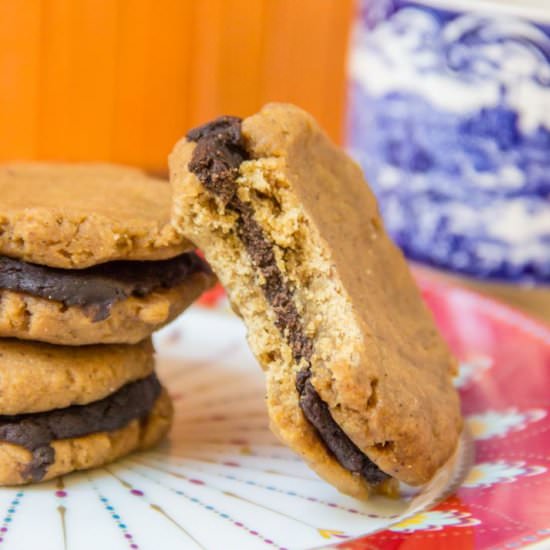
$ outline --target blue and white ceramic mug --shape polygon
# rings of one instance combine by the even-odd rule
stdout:
[[[550,284],[550,0],[363,0],[359,7],[350,60],[350,87],[348,133],[348,147],[362,166],[377,194],[389,232],[409,257],[423,263],[489,280]]]

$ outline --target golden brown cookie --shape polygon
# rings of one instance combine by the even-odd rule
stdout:
[[[0,415],[14,415],[24,413],[34,413],[76,405],[83,405],[104,398],[128,383],[145,377],[151,374],[154,367],[153,347],[150,338],[134,345],[105,345],[74,347],[67,347],[8,339],[0,339]]]
[[[162,391],[149,413],[144,418],[132,420],[122,427],[113,431],[105,431],[74,438],[54,440],[51,444],[54,454],[54,458],[44,471],[40,479],[33,479],[29,474],[29,466],[33,460],[33,452],[22,446],[0,441],[0,485],[17,485],[54,478],[72,472],[101,466],[109,463],[134,451],[146,449],[155,445],[168,433],[172,421],[173,411],[171,400],[166,392]]]
[[[107,164],[75,164],[21,163],[0,166],[0,253],[34,263],[63,268],[81,268],[116,259],[149,260],[172,257],[193,247],[176,233],[170,224],[171,191],[168,183],[148,176],[139,170],[127,167]]]
[[[171,179],[174,189],[173,219],[176,226],[201,249],[228,292],[233,305],[247,323],[249,344],[266,373],[268,406],[272,429],[322,476],[345,493],[365,499],[371,491],[393,492],[396,479],[410,484],[425,484],[454,452],[462,426],[458,396],[451,383],[456,364],[421,299],[402,256],[385,233],[374,196],[369,189],[358,166],[344,153],[333,145],[311,117],[294,106],[273,104],[243,121],[225,116],[190,132],[176,146],[170,158]]]
[[[92,302],[85,305],[69,305],[59,300],[47,298],[49,290],[36,297],[31,294],[32,284],[26,293],[2,288],[2,258],[0,258],[0,336],[39,341],[62,345],[76,345],[124,343],[136,343],[146,338],[179,315],[208,288],[214,284],[215,278],[202,262],[195,271],[191,271],[180,279],[173,281],[174,286],[159,286],[145,293],[139,288],[139,292],[123,292],[114,285],[118,295],[114,300],[103,291],[101,306],[106,302],[108,306],[102,309]],[[67,271],[69,277],[74,278],[74,273],[83,281],[73,286],[83,286],[91,281],[84,276],[87,270]],[[74,303],[77,291],[69,291],[63,293]],[[101,295],[96,286],[91,299]]]

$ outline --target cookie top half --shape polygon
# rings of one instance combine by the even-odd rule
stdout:
[[[113,260],[153,260],[173,257],[194,247],[174,230],[170,223],[171,191],[167,182],[149,176],[138,169],[110,164],[91,164],[17,163],[0,165],[0,253],[29,262],[68,269],[78,269]]]
[[[106,397],[124,385],[152,374],[154,366],[154,349],[149,337],[135,345],[121,345],[60,346],[6,338],[1,338],[0,345],[0,418],[11,415],[35,413],[68,407],[72,405],[84,405]]]
[[[312,389],[328,407],[335,422],[382,470],[403,481],[414,484],[427,481],[451,454],[456,445],[461,426],[458,396],[451,381],[457,363],[438,331],[430,313],[424,304],[401,252],[387,235],[377,202],[358,165],[343,151],[332,143],[310,115],[293,106],[274,104],[242,122],[243,141],[251,159],[240,168],[240,185],[248,185],[253,195],[266,192],[258,182],[270,180],[274,201],[286,216],[271,217],[277,208],[265,213],[257,205],[256,218],[287,257],[292,248],[300,253],[283,263],[288,267],[286,277],[294,292],[304,331],[312,342],[311,377]],[[301,406],[307,408],[308,394],[301,390]]]

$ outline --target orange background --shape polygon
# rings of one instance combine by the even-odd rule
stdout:
[[[341,141],[345,92],[345,60],[353,0],[0,0],[0,160],[29,159],[82,160],[110,160],[164,170],[167,155],[175,142],[187,129],[220,114],[248,115],[270,100],[291,101],[311,111],[336,141]]]

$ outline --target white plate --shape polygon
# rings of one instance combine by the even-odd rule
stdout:
[[[263,374],[246,346],[244,328],[239,320],[228,312],[192,308],[189,312],[157,335],[158,370],[175,401],[176,417],[169,441],[150,452],[136,454],[106,467],[29,487],[0,489],[0,513],[6,513],[0,531],[0,548],[10,550],[128,550],[236,549],[243,550],[274,548],[303,549],[335,544],[385,528],[439,500],[456,484],[466,466],[469,446],[463,442],[453,463],[419,494],[396,500],[377,497],[364,504],[342,495],[320,479],[272,435],[268,428],[264,399]]]

